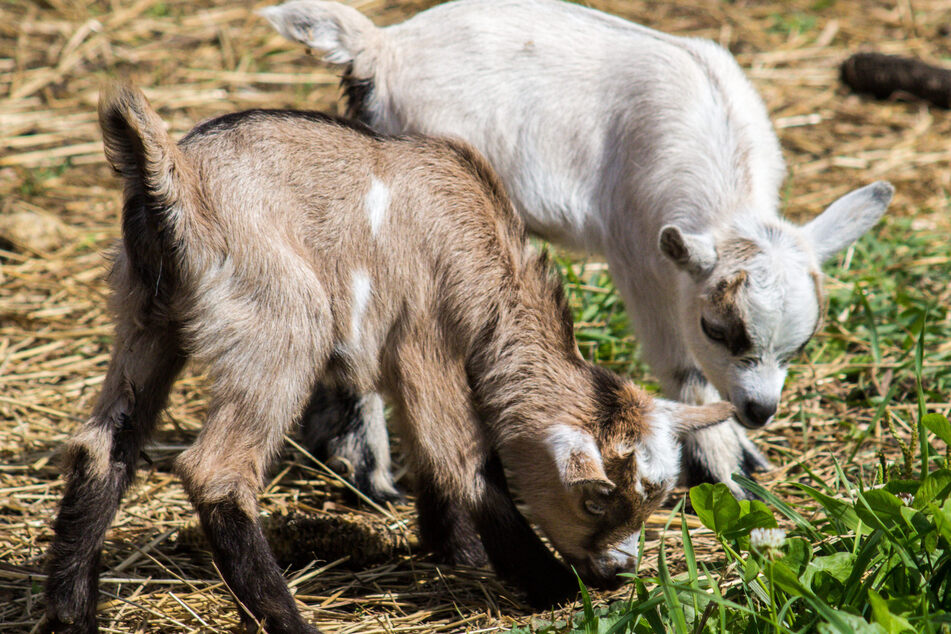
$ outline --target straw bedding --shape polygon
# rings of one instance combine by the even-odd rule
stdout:
[[[206,116],[253,107],[337,108],[337,74],[272,32],[251,10],[260,4],[219,0],[1,0],[0,5],[0,630],[30,632],[42,612],[42,560],[62,483],[56,467],[56,449],[88,412],[105,374],[112,332],[105,304],[106,255],[118,234],[119,189],[103,159],[95,112],[99,84],[106,77],[125,76],[144,88],[177,137]],[[807,219],[848,189],[884,177],[898,188],[890,215],[913,216],[912,229],[946,240],[951,235],[947,192],[951,190],[951,117],[948,112],[901,96],[882,103],[851,94],[838,82],[838,65],[864,46],[939,63],[951,59],[951,6],[944,0],[750,2],[602,0],[593,5],[665,31],[709,37],[732,49],[766,100],[789,162],[785,210],[793,219]],[[489,631],[531,621],[532,615],[487,571],[439,567],[417,552],[411,505],[379,509],[357,502],[345,487],[299,450],[289,446],[261,497],[265,520],[307,619],[335,632]],[[237,626],[236,611],[197,535],[195,517],[171,468],[173,457],[195,437],[206,407],[206,379],[193,369],[177,385],[135,487],[130,491],[107,537],[99,614],[107,632],[225,630]],[[783,496],[794,495],[783,483],[801,473],[800,461],[831,480],[833,455],[844,445],[842,419],[862,427],[874,414],[843,398],[854,386],[841,381],[851,361],[846,354],[836,362],[800,367],[785,396],[796,408],[782,408],[777,422],[755,436],[779,467],[760,479]],[[426,7],[426,3],[367,0],[354,3],[380,23],[394,23]],[[877,432],[858,450],[853,469],[872,471],[880,448],[892,459],[900,453],[895,442]],[[650,518],[642,574],[652,574],[667,512]],[[700,558],[717,561],[717,546],[695,518],[688,517]],[[814,344],[853,336],[830,324]],[[935,301],[948,301],[947,280],[934,284]],[[923,264],[948,271],[948,258],[943,255]],[[679,567],[676,535],[669,538],[673,567]],[[880,369],[886,379],[892,352],[886,349]],[[947,341],[933,344],[947,352]]]

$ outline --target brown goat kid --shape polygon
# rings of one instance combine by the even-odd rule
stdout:
[[[728,418],[728,404],[692,407],[652,399],[633,384],[580,359],[560,285],[526,243],[524,229],[494,174],[471,149],[451,142],[421,138],[392,139],[318,113],[250,110],[201,123],[176,146],[140,91],[119,85],[104,92],[99,111],[108,160],[124,180],[123,242],[110,273],[117,326],[112,360],[93,415],[69,443],[67,485],[51,547],[46,630],[94,631],[100,551],[107,530],[173,382],[188,357],[206,364],[213,380],[208,418],[195,443],[177,460],[177,469],[198,512],[221,574],[243,607],[245,623],[261,622],[270,632],[315,631],[302,620],[258,525],[257,493],[285,432],[298,419],[318,378],[363,393],[378,389],[388,395],[417,480],[421,532],[424,541],[451,562],[479,565],[490,561],[499,574],[525,591],[533,605],[548,605],[575,596],[573,576],[546,548],[517,510],[506,487],[503,463],[552,544],[590,581],[606,583],[632,564],[640,526],[677,480],[679,460],[678,434]]]

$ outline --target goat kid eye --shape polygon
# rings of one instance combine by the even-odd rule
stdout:
[[[593,515],[597,515],[599,516],[605,514],[605,508],[603,504],[595,500],[591,499],[586,499],[584,502],[584,507],[587,512]]]
[[[712,341],[719,343],[725,343],[726,339],[726,333],[723,328],[710,324],[705,318],[701,318],[701,329],[706,336]]]

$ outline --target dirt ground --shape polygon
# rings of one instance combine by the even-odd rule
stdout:
[[[50,523],[63,488],[55,460],[57,447],[89,412],[105,372],[112,332],[105,304],[106,253],[118,235],[119,189],[103,158],[95,111],[99,85],[106,77],[126,77],[143,87],[177,137],[205,117],[251,107],[287,107],[338,110],[337,72],[275,34],[252,10],[267,3],[217,0],[0,0],[0,630],[31,632],[42,612],[43,555],[51,536]],[[604,0],[591,5],[668,32],[712,38],[732,50],[766,100],[789,162],[785,214],[798,221],[811,217],[848,189],[886,177],[898,190],[889,215],[909,217],[912,230],[946,240],[951,234],[951,113],[900,95],[884,102],[852,94],[839,83],[838,66],[850,53],[868,49],[915,56],[948,66],[951,59],[951,4],[946,0],[737,2]],[[532,614],[489,571],[441,568],[415,552],[414,517],[409,504],[378,510],[354,501],[343,486],[297,449],[289,447],[261,498],[266,523],[307,619],[333,632],[488,631],[531,622]],[[212,631],[236,627],[236,609],[203,548],[192,510],[171,467],[174,456],[196,436],[206,407],[205,379],[197,368],[180,379],[135,487],[129,493],[107,537],[99,619],[106,631]],[[838,381],[850,359],[798,368],[785,393],[798,407],[781,409],[777,422],[755,436],[778,467],[759,479],[768,487],[779,487],[807,463],[816,473],[832,473],[832,457],[843,447],[849,430],[835,421],[869,422],[873,412],[833,397],[844,389]],[[382,25],[399,21],[432,3],[370,0],[352,3]],[[893,458],[901,453],[896,443],[875,435],[854,456],[859,469],[873,470],[879,448]],[[667,512],[651,517],[642,574],[652,575]],[[717,561],[717,543],[690,517],[699,559]],[[677,534],[665,538],[678,567]],[[802,411],[820,412],[805,431]],[[600,602],[628,596],[624,592],[596,596]],[[932,407],[947,414],[948,402]]]

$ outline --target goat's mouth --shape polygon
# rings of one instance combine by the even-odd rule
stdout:
[[[627,566],[619,564],[614,560],[606,557],[592,557],[580,562],[572,562],[582,580],[585,584],[605,590],[613,590],[619,587],[625,581],[624,577],[618,576],[622,573],[633,571],[633,566]]]

